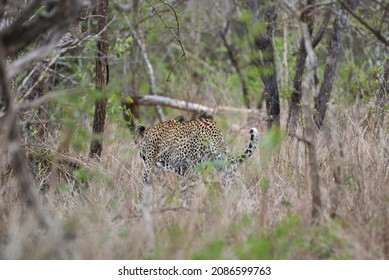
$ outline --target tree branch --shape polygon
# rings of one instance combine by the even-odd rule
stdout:
[[[226,35],[228,31],[229,27],[229,21],[228,19],[225,27],[221,32],[220,30],[220,35],[224,44],[225,48],[226,46],[228,56],[240,80],[241,84],[244,102],[247,108],[250,108],[250,103],[248,95],[248,87],[244,76],[242,72],[240,67],[239,62],[236,56],[236,52],[234,46],[228,43],[228,41]]]
[[[31,208],[39,222],[47,231],[49,236],[48,240],[52,240],[51,253],[54,258],[63,258],[62,239],[59,229],[55,222],[46,212],[42,206],[38,195],[33,185],[33,182],[29,174],[29,169],[27,157],[20,142],[19,127],[17,124],[17,108],[9,89],[9,75],[5,66],[4,62],[7,56],[14,55],[35,39],[40,33],[52,28],[54,36],[51,36],[51,40],[57,40],[67,27],[73,15],[76,13],[79,6],[79,1],[75,0],[65,0],[56,2],[48,13],[24,23],[25,18],[36,10],[41,1],[33,1],[29,7],[10,27],[0,34],[0,98],[5,106],[5,115],[1,130],[1,143],[6,143],[2,148],[7,150],[11,159],[11,164],[22,193],[27,203]]]
[[[317,60],[312,47],[311,36],[306,23],[301,21],[300,26],[305,47],[307,54],[307,72],[302,82],[302,104],[305,127],[305,142],[308,152],[308,160],[310,168],[310,172],[312,200],[312,221],[315,223],[319,221],[321,214],[322,208],[320,188],[319,184],[320,180],[317,164],[314,130],[314,123],[312,119],[312,110],[309,102],[312,100],[314,90],[312,86],[317,65]]]
[[[356,14],[344,1],[340,0],[338,0],[338,1],[342,7],[343,8],[348,12],[357,20],[371,32],[379,41],[383,43],[387,46],[389,46],[389,40],[385,38],[383,34],[378,30],[373,27],[366,21],[361,17]]]
[[[329,22],[331,15],[331,10],[328,9],[324,15],[324,18],[321,26],[319,30],[315,35],[312,40],[312,47],[315,48],[321,40],[325,32]]]
[[[174,36],[179,44],[182,54],[178,60],[175,63],[169,72],[168,76],[166,80],[167,81],[169,81],[171,74],[176,66],[182,59],[182,58],[186,58],[186,53],[181,40],[180,37],[180,27],[177,13],[171,4],[164,2],[166,1],[160,0],[164,5],[165,5],[169,7],[169,9],[173,11],[175,18],[177,26],[177,34],[172,27],[167,24],[160,13],[155,7],[149,0],[145,0],[155,12],[161,20],[165,26]]]
[[[8,143],[5,146],[10,155],[12,168],[14,171],[21,190],[27,203],[34,212],[39,222],[47,229],[49,233],[55,241],[52,249],[56,258],[62,258],[63,256],[60,244],[61,244],[61,238],[58,232],[58,228],[52,219],[47,214],[41,205],[40,200],[33,186],[33,182],[29,175],[29,170],[27,158],[20,142],[19,129],[16,123],[17,120],[16,109],[13,99],[9,91],[6,70],[4,66],[4,49],[0,42],[0,92],[2,98],[5,103],[6,113],[4,122],[2,128],[2,142]]]
[[[56,1],[46,13],[35,17],[25,23],[25,21],[30,17],[26,17],[36,12],[40,6],[41,1],[34,1],[27,9],[27,13],[23,14],[5,30],[1,33],[0,38],[4,47],[4,57],[13,56],[28,45],[43,33],[55,26],[58,32],[52,33],[56,35],[60,33],[62,34],[64,29],[68,26],[73,17],[76,13],[80,5],[79,1],[75,0],[70,0],[68,1]],[[55,41],[59,39],[55,37],[51,39]]]
[[[134,38],[135,41],[139,47],[141,51],[142,56],[146,66],[147,74],[150,86],[150,93],[155,96],[157,96],[157,94],[155,78],[153,67],[148,57],[148,55],[146,51],[146,47],[138,36],[137,32],[133,29],[131,33]],[[156,109],[158,117],[161,122],[164,120],[164,115],[162,109],[157,105]]]
[[[254,109],[240,108],[225,106],[209,107],[204,105],[168,98],[170,97],[145,95],[146,96],[133,96],[131,97],[135,105],[153,106],[157,106],[156,105],[169,107],[181,110],[190,111],[202,111],[213,114],[222,111],[236,112],[247,113],[252,113],[260,116],[265,120],[265,116],[261,116],[261,112],[260,110]]]

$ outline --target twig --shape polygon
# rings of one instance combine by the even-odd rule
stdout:
[[[52,43],[42,47],[39,49],[34,51],[23,57],[11,64],[8,68],[10,73],[9,76],[11,78],[15,75],[19,73],[28,67],[34,62],[44,58],[48,55],[54,50],[54,57],[44,63],[47,64],[45,68],[41,73],[39,77],[35,82],[27,91],[23,96],[21,100],[25,100],[32,92],[43,80],[46,76],[41,74],[48,71],[55,62],[65,53],[70,50],[80,46],[80,44],[88,39],[93,38],[97,38],[101,33],[105,31],[108,27],[116,18],[115,15],[110,22],[97,34],[92,36],[88,36],[89,31],[85,32],[81,37],[76,39],[72,41],[57,45]],[[37,69],[34,68],[31,73]]]
[[[45,104],[55,99],[56,98],[67,96],[69,93],[66,91],[60,91],[56,92],[52,92],[38,98],[31,102],[18,102],[16,110],[19,112],[23,112],[29,110],[36,109]]]
[[[327,2],[321,2],[309,5],[306,5],[303,9],[299,11],[300,15],[311,9],[316,7],[327,6],[331,5],[337,2],[335,0],[331,0]]]
[[[169,207],[157,209],[150,212],[150,213],[154,215],[157,214],[161,214],[165,212],[177,212],[181,211],[194,212],[196,209],[192,210],[191,208],[182,206],[180,207]],[[142,217],[142,213],[141,212],[137,212],[130,216],[130,219],[133,219]],[[205,209],[197,209],[197,213],[205,213],[208,211]],[[115,216],[114,216],[112,220],[113,221],[123,217],[119,214]]]
[[[41,73],[39,77],[35,82],[27,91],[23,96],[21,99],[21,101],[25,100],[26,98],[30,96],[34,89],[35,88],[41,83],[46,76],[47,75],[42,75],[42,73],[46,73],[51,67],[59,58],[62,54],[66,52],[68,50],[60,50],[55,56],[46,66],[44,70]],[[47,53],[46,53],[42,55],[48,55],[51,51],[53,49],[48,49]],[[26,61],[26,63],[29,63],[29,61]]]
[[[12,63],[7,67],[7,73],[8,79],[12,79],[13,77],[27,68],[34,62],[42,59],[46,57],[56,46],[55,44],[49,44],[40,48],[33,51],[32,51],[26,55]]]
[[[11,79],[16,75],[28,68],[31,64],[35,62],[43,59],[47,57],[51,52],[57,48],[58,50],[54,52],[56,54],[54,58],[52,58],[49,64],[51,65],[63,54],[69,50],[79,46],[85,40],[90,37],[85,35],[90,32],[86,32],[82,37],[77,39],[63,44],[57,44],[54,42],[49,43],[31,52],[8,65],[7,70],[8,78]]]
[[[122,163],[111,154],[109,153],[108,155],[115,161],[119,164],[120,164],[123,169],[124,170],[126,171],[128,175],[132,176],[132,174]]]
[[[295,133],[290,133],[292,134],[288,134],[293,137],[294,137],[299,141],[304,143],[305,144],[309,145],[310,143],[307,139]]]
[[[385,38],[383,34],[378,30],[373,27],[366,21],[355,13],[344,1],[338,0],[338,1],[342,7],[343,8],[346,10],[356,19],[372,33],[376,38],[387,46],[389,46],[389,40]]]
[[[168,212],[175,212],[183,210],[186,211],[191,211],[191,209],[187,207],[165,207],[167,208],[162,208],[158,210],[152,211],[153,214]]]
[[[181,40],[180,37],[180,27],[177,13],[173,7],[168,3],[162,0],[160,0],[163,4],[167,6],[173,11],[175,18],[177,26],[177,33],[175,32],[173,28],[168,25],[165,21],[162,16],[152,3],[148,0],[146,0],[147,2],[152,8],[156,13],[163,23],[170,31],[174,36],[179,44],[180,48],[181,48],[182,54],[178,60],[175,63],[169,72],[166,81],[169,81],[170,79],[171,74],[175,68],[178,63],[183,59],[181,58],[186,58],[186,53]]]
[[[169,72],[166,80],[167,82],[170,81],[170,77],[176,66],[182,59],[183,58],[187,59],[186,58],[186,53],[182,53],[182,55],[180,57],[175,63],[172,67]]]

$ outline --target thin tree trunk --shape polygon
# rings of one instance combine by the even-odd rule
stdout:
[[[46,212],[42,205],[38,194],[34,188],[34,185],[29,173],[28,161],[22,145],[20,141],[19,128],[17,124],[17,118],[16,107],[12,96],[9,90],[7,75],[3,61],[5,60],[3,47],[0,43],[0,99],[4,101],[6,113],[3,125],[1,128],[2,133],[1,137],[3,141],[7,143],[4,146],[9,154],[12,168],[14,172],[22,193],[27,204],[33,211],[42,227],[48,230],[49,240],[53,241],[50,254],[53,254],[52,258],[64,258],[63,252],[62,239],[57,225]]]
[[[281,82],[281,87],[283,90],[287,88],[288,86],[289,77],[288,66],[288,39],[287,41],[288,35],[288,28],[287,17],[283,18],[282,31],[284,43],[283,45],[282,64],[282,70],[283,68]]]
[[[130,59],[138,59],[137,50],[133,44],[130,49],[131,54],[129,57],[126,53],[124,56],[123,74],[126,78],[126,82],[124,88],[124,96],[128,97],[131,95],[138,95],[139,91],[137,82],[142,79],[137,78],[137,74],[139,75],[138,69],[139,65],[132,63],[130,63]],[[138,121],[136,121],[140,118],[139,105],[132,103],[126,101],[122,102],[123,113],[123,117],[126,122],[127,126],[130,130],[135,131],[138,125]],[[132,15],[130,18],[131,24],[133,26],[139,26],[139,0],[134,0],[129,5],[129,9]]]
[[[248,86],[245,78],[241,70],[234,46],[228,43],[227,36],[229,22],[227,22],[225,29],[220,32],[220,35],[223,41],[224,45],[227,49],[228,56],[238,76],[241,83],[243,98],[246,107],[250,109],[250,104]]]
[[[9,75],[5,67],[4,62],[7,56],[12,56],[16,55],[33,41],[37,35],[52,29],[51,38],[54,42],[60,38],[67,29],[72,17],[80,7],[79,1],[75,0],[67,0],[54,3],[52,9],[53,13],[46,14],[42,12],[41,16],[34,18],[26,23],[25,21],[38,11],[41,7],[40,3],[34,2],[13,21],[9,28],[1,34],[0,43],[0,102],[4,106],[5,116],[0,128],[1,132],[0,141],[6,143],[3,148],[8,152],[13,170],[18,183],[25,200],[36,216],[43,229],[47,229],[48,233],[47,239],[50,253],[47,257],[58,258],[63,258],[64,256],[62,235],[58,226],[55,221],[47,214],[34,187],[29,172],[28,161],[24,150],[20,140],[19,127],[17,123],[17,108],[14,101],[14,98],[9,89]],[[8,69],[11,72],[16,69]]]
[[[158,96],[157,91],[156,83],[153,66],[152,65],[149,59],[145,44],[139,36],[139,32],[138,34],[134,29],[132,32],[133,37],[140,49],[146,67],[147,75],[149,82],[150,89],[150,93],[155,96]],[[161,123],[165,119],[162,108],[158,105],[157,104],[156,109],[157,115]]]
[[[301,28],[308,59],[307,62],[307,72],[302,82],[302,104],[305,127],[305,136],[304,141],[307,147],[308,153],[308,158],[310,173],[312,200],[312,219],[313,223],[318,222],[320,218],[322,209],[320,186],[319,185],[320,180],[318,170],[316,155],[315,135],[314,130],[314,124],[312,120],[312,110],[310,105],[312,98],[314,89],[312,86],[314,80],[316,68],[316,59],[311,42],[311,40],[307,24],[301,21]]]
[[[380,78],[379,81],[379,88],[375,98],[376,98],[375,105],[376,103],[376,119],[374,127],[374,132],[377,138],[379,138],[381,129],[383,127],[385,112],[385,107],[387,103],[389,95],[389,59],[386,59],[384,63],[383,71],[381,80]]]
[[[305,59],[306,61],[307,54],[305,50],[304,43],[303,39],[301,39],[300,44],[300,48],[297,59],[295,71],[295,75],[293,81],[293,90],[290,98],[289,105],[289,110],[287,124],[287,129],[289,134],[291,135],[295,134],[298,120],[300,112],[301,100],[301,87],[305,64]]]
[[[337,66],[341,44],[341,34],[343,29],[346,24],[346,14],[345,10],[341,10],[335,19],[328,47],[328,55],[326,61],[323,79],[318,95],[315,99],[315,106],[314,104],[316,114],[314,114],[314,121],[316,125],[319,129],[322,127],[326,112],[327,108],[327,104],[331,96],[331,92],[336,73]]]
[[[333,219],[337,217],[337,213],[339,205],[342,190],[342,186],[344,183],[343,172],[343,168],[342,164],[344,161],[344,154],[338,128],[332,108],[330,107],[328,112],[328,116],[330,124],[328,129],[328,133],[326,137],[327,145],[328,152],[333,155],[331,160],[332,162],[332,169],[335,187],[330,191],[329,198],[330,196],[330,203],[329,216]],[[335,146],[335,150],[331,149],[331,146]]]
[[[100,33],[100,37],[97,44],[96,74],[96,90],[102,94],[102,97],[98,97],[95,103],[95,110],[92,130],[94,135],[91,143],[89,157],[100,157],[102,152],[102,138],[104,130],[106,114],[106,106],[107,102],[106,91],[106,87],[109,77],[109,69],[107,56],[108,54],[108,34],[106,29],[108,17],[108,0],[99,0],[97,8],[98,21],[97,26],[97,33]]]
[[[293,81],[293,90],[290,98],[289,105],[289,110],[287,124],[287,129],[289,134],[291,135],[295,134],[297,126],[297,122],[299,117],[300,112],[301,100],[301,93],[302,81],[307,53],[305,47],[304,38],[301,38],[299,50],[296,63],[295,74]],[[302,15],[301,20],[308,25],[309,36],[312,36],[314,21],[314,8],[307,9]],[[306,5],[315,5],[315,0],[308,0]]]
[[[280,109],[279,92],[276,71],[275,62],[274,47],[272,42],[274,25],[277,15],[275,7],[267,4],[264,8],[265,18],[267,25],[267,29],[264,33],[259,35],[255,40],[255,45],[262,53],[261,59],[257,59],[256,64],[262,68],[261,74],[260,75],[265,87],[266,101],[266,107],[267,111],[268,119],[267,118],[269,128],[274,125],[279,127],[280,123],[279,114],[280,116]]]

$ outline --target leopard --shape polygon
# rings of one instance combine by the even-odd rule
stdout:
[[[181,118],[178,118],[166,121],[147,127],[142,125],[138,125],[137,129],[139,137],[138,141],[139,149],[139,154],[144,164],[144,171],[142,177],[144,183],[150,183],[150,178],[152,173],[157,173],[162,169],[171,171],[181,176],[184,176],[194,170],[194,168],[200,164],[208,161],[213,162],[223,162],[226,167],[236,166],[244,162],[247,158],[251,157],[258,144],[259,135],[258,130],[254,127],[250,129],[250,139],[249,144],[244,153],[236,157],[232,157],[228,155],[224,134],[215,121],[211,118],[202,118],[186,121]]]

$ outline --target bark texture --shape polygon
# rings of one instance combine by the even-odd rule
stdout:
[[[320,185],[320,179],[318,171],[318,167],[316,153],[316,145],[314,128],[314,124],[312,118],[312,110],[310,105],[315,89],[312,85],[314,80],[317,64],[316,59],[311,42],[311,37],[309,33],[309,28],[307,24],[301,21],[301,29],[307,54],[307,72],[302,81],[302,100],[303,114],[305,126],[305,131],[304,129],[305,136],[304,141],[306,145],[308,154],[308,161],[310,172],[312,200],[312,222],[315,223],[319,222],[322,212],[322,207]]]
[[[238,76],[241,83],[243,98],[246,107],[250,109],[249,90],[246,79],[241,69],[237,55],[237,53],[236,49],[232,44],[228,42],[227,35],[228,30],[229,26],[229,22],[227,22],[227,25],[225,29],[220,32],[220,35],[222,39],[224,46],[226,47],[228,56]]]
[[[293,79],[293,90],[290,98],[289,105],[289,110],[287,124],[288,133],[292,135],[296,132],[298,118],[300,113],[301,99],[302,94],[301,92],[305,63],[307,56],[307,52],[305,47],[304,38],[301,38],[300,43],[299,51],[297,56],[297,60],[295,70],[295,75]],[[314,8],[309,8],[304,12],[302,13],[301,20],[307,24],[309,35],[311,38],[314,24]],[[315,4],[315,0],[307,0],[307,6]]]
[[[319,129],[322,127],[326,112],[327,108],[327,104],[331,96],[332,87],[336,75],[336,71],[338,62],[341,45],[341,39],[342,31],[346,24],[347,19],[345,10],[341,10],[337,15],[334,22],[328,47],[328,55],[326,61],[323,79],[318,95],[315,99],[314,106],[315,108],[314,121],[316,125]]]
[[[97,45],[96,72],[96,90],[101,92],[102,96],[97,99],[95,103],[95,108],[93,124],[92,128],[94,136],[91,142],[89,157],[100,157],[102,152],[102,139],[104,130],[106,114],[106,109],[107,99],[105,89],[109,79],[109,68],[107,56],[108,54],[108,34],[106,29],[108,17],[108,0],[99,0],[97,11],[98,18],[97,31],[100,35]]]
[[[80,6],[80,2],[73,0],[56,1],[52,3],[51,10],[41,16],[37,16],[30,20],[31,16],[37,12],[39,8],[43,7],[42,1],[33,1],[5,31],[0,34],[0,99],[2,103],[5,114],[0,126],[0,142],[6,144],[1,146],[8,154],[12,168],[21,191],[27,204],[32,210],[40,223],[43,229],[47,230],[48,250],[46,257],[56,259],[64,258],[63,242],[58,225],[46,212],[34,187],[33,182],[30,176],[30,172],[26,155],[20,140],[19,127],[17,121],[17,108],[9,87],[10,79],[8,71],[12,72],[12,69],[6,69],[4,62],[7,56],[17,55],[19,51],[32,42],[40,33],[52,29],[50,42],[56,38],[57,40],[61,37],[71,21],[72,17],[77,11]],[[2,13],[0,5],[0,15]]]
[[[276,7],[269,4],[264,7],[265,20],[267,27],[266,31],[259,35],[255,40],[255,47],[262,52],[260,59],[256,59],[256,63],[260,68],[260,77],[265,87],[266,104],[268,127],[272,127],[274,125],[278,127],[280,124],[280,118],[279,120],[280,111],[279,92],[276,72],[275,61],[274,48],[272,40],[273,40],[273,32],[275,21],[277,17]]]

